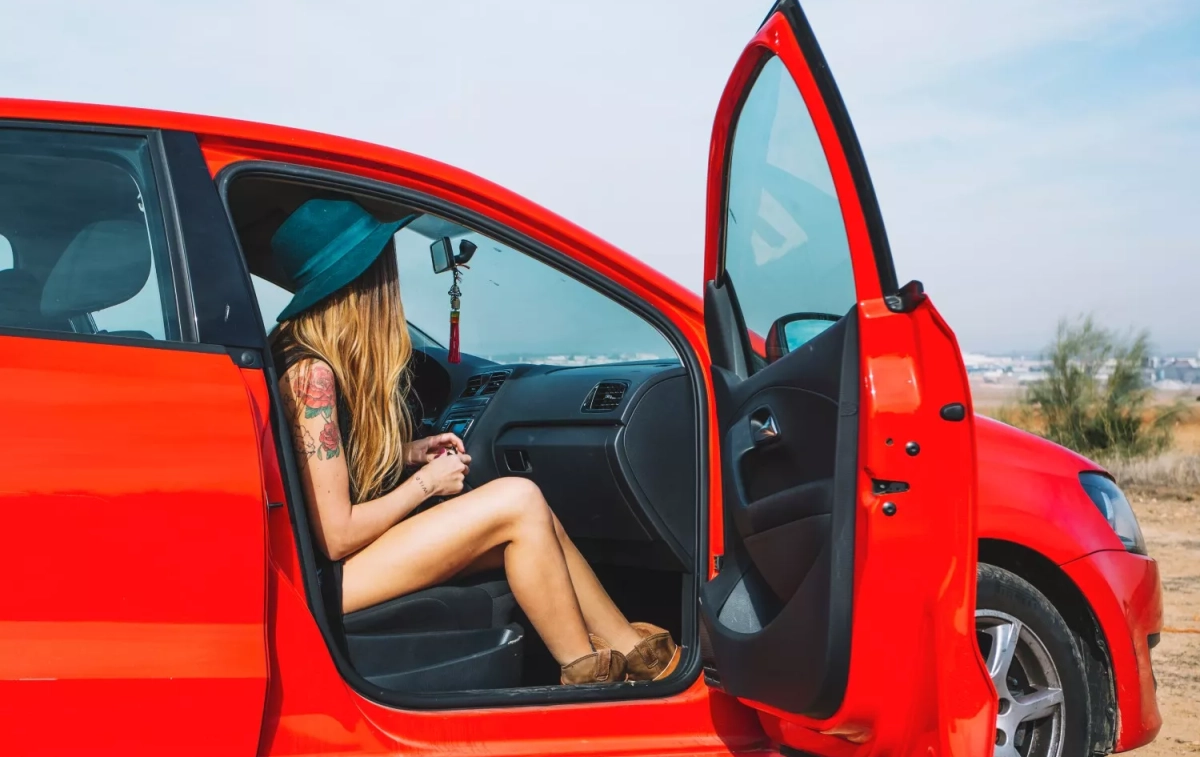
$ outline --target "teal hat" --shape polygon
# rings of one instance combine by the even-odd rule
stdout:
[[[304,311],[349,284],[365,272],[379,256],[394,233],[416,216],[412,216],[393,222],[381,222],[354,201],[313,199],[304,203],[287,218],[271,238],[271,248],[277,264],[295,286],[293,298],[276,319],[282,322]]]

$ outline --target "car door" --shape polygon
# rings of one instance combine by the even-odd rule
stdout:
[[[955,338],[917,283],[898,288],[883,223],[859,147],[832,78],[797,2],[778,2],[739,61],[720,103],[712,140],[707,214],[705,317],[712,362],[712,387],[721,455],[722,510],[712,513],[714,573],[701,592],[702,643],[709,682],[756,708],[768,733],[783,744],[817,754],[985,754],[993,740],[994,695],[975,646],[972,617],[975,579],[975,452],[969,389]]]
[[[267,681],[264,499],[257,424],[238,362],[226,349],[199,344],[183,254],[213,266],[202,239],[177,224],[190,214],[194,180],[218,202],[198,149],[190,166],[169,154],[159,131],[10,122],[0,128],[0,226],[8,267],[0,273],[0,382],[4,395],[4,432],[0,439],[0,517],[3,523],[5,580],[0,593],[0,739],[7,754],[253,754],[257,748]]]

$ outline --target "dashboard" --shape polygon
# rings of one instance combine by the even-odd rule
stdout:
[[[461,437],[473,461],[468,482],[474,487],[501,476],[521,476],[537,483],[560,521],[589,560],[604,563],[691,571],[693,563],[698,513],[696,412],[691,381],[677,359],[580,366],[499,364],[465,354],[459,364],[450,364],[443,349],[427,343],[415,345],[412,365],[413,409],[424,433],[454,432]]]

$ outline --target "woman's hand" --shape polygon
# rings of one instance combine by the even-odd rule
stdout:
[[[409,444],[405,454],[405,464],[412,466],[420,466],[432,462],[445,448],[460,454],[465,453],[465,446],[459,437],[451,433],[444,433],[413,441]]]
[[[454,495],[462,492],[465,477],[469,472],[470,455],[455,453],[443,455],[429,462],[413,475],[413,480],[427,498],[440,495]]]

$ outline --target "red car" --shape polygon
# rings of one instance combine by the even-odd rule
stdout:
[[[7,580],[0,595],[0,740],[6,754],[916,755],[1078,755],[1145,744],[1159,728],[1149,656],[1161,619],[1159,582],[1124,496],[1092,462],[974,415],[956,340],[918,284],[899,285],[865,164],[840,97],[797,3],[779,2],[741,56],[719,106],[712,143],[703,301],[633,258],[536,205],[475,176],[408,153],[308,132],[226,120],[108,107],[0,99],[0,385],[5,393],[0,475]],[[290,284],[273,265],[267,241],[292,208],[315,196],[353,198],[381,218],[406,219],[395,246],[414,344],[412,410],[424,431],[456,431],[473,454],[472,483],[514,474],[535,480],[626,615],[667,627],[685,648],[677,673],[661,681],[605,687],[557,687],[557,667],[517,611],[502,574],[451,582],[346,615],[328,605],[266,343]],[[461,362],[439,344],[448,322],[450,270],[469,262],[462,285]]]

